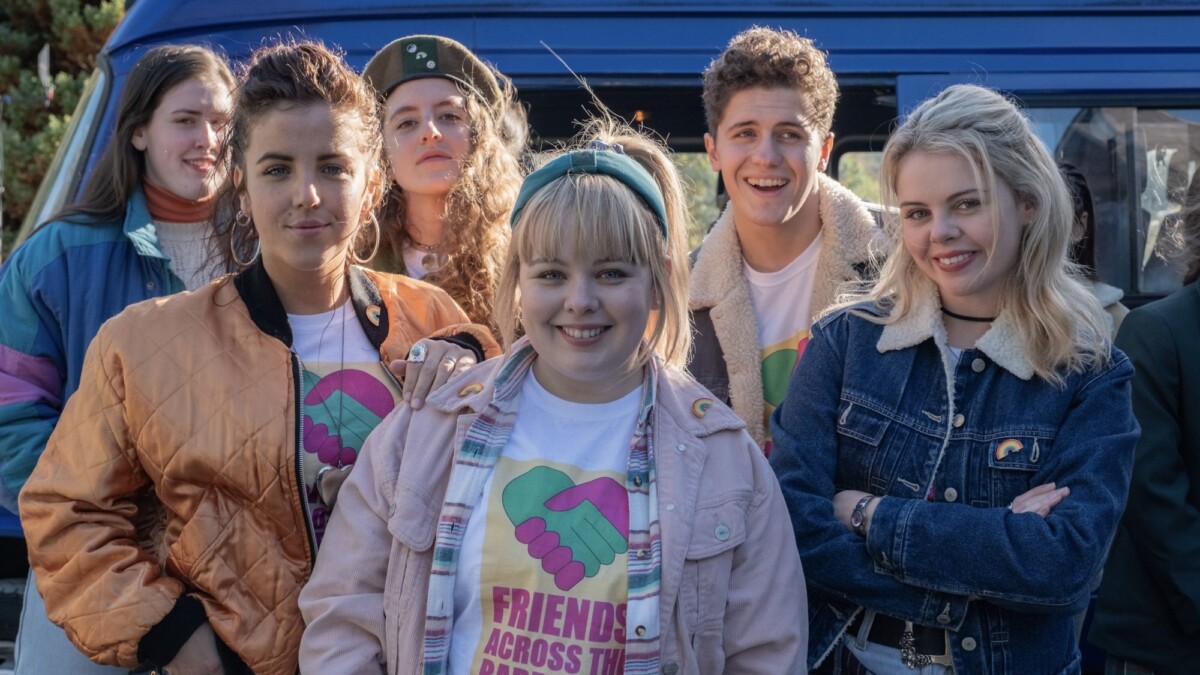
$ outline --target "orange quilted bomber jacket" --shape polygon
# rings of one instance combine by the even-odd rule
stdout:
[[[88,350],[79,391],[71,398],[37,468],[20,495],[20,509],[37,583],[51,618],[91,660],[130,668],[139,664],[139,647],[162,634],[160,625],[177,625],[184,610],[207,619],[218,636],[256,674],[294,675],[303,625],[296,600],[311,571],[315,550],[298,470],[297,361],[290,352],[291,331],[273,286],[260,264],[234,278],[191,292],[136,304],[105,324]],[[428,335],[470,334],[493,356],[500,349],[483,326],[468,325],[461,309],[440,289],[408,278],[352,268],[349,275],[352,300],[362,325],[384,362],[404,356],[413,342]]]

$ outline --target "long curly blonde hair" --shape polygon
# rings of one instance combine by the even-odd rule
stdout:
[[[462,164],[460,177],[447,196],[442,252],[448,256],[446,263],[423,279],[446,291],[463,309],[472,321],[497,330],[492,315],[495,292],[510,237],[508,218],[523,177],[520,160],[526,142],[528,126],[525,109],[516,101],[514,88],[506,78],[496,73],[503,94],[496,106],[490,106],[467,88],[457,85],[465,99],[471,131],[472,150]],[[403,249],[412,243],[406,224],[407,198],[393,180],[379,215],[382,228],[381,251],[387,251],[398,260]]]

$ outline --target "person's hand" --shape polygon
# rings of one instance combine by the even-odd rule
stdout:
[[[515,527],[515,535],[519,542],[527,545],[530,556],[541,561],[543,569],[554,576],[555,586],[568,592],[584,578],[595,576],[603,565],[608,565],[628,550],[628,496],[625,487],[610,478],[601,478],[576,485],[565,473],[541,465],[510,482],[503,492],[503,503],[506,514]]]
[[[450,377],[475,365],[477,361],[475,354],[470,350],[453,343],[444,340],[422,339],[412,346],[406,360],[394,360],[389,364],[392,371],[402,382],[402,397],[415,410],[420,410],[428,394],[446,382]]]
[[[854,490],[846,490],[836,493],[833,499],[833,503],[835,518],[851,532],[855,531],[851,521],[853,511],[859,500],[871,494],[866,492]],[[871,500],[864,509],[863,528],[865,532],[869,529],[869,525],[875,509],[880,501],[878,497]]]
[[[198,628],[181,648],[172,661],[165,665],[165,669],[172,675],[224,675],[224,669],[216,645],[216,637],[210,625],[206,622]]]
[[[1052,509],[1063,501],[1070,493],[1069,487],[1057,488],[1055,483],[1051,482],[1033,488],[1015,498],[1008,508],[1014,513],[1035,513],[1044,518],[1048,516]]]

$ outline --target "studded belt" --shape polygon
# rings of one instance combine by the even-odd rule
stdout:
[[[931,664],[938,664],[953,668],[953,660],[950,648],[948,632],[943,629],[928,627],[877,613],[871,625],[867,639],[872,642],[900,650],[902,663],[910,668],[917,668]]]

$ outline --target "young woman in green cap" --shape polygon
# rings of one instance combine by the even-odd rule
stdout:
[[[521,181],[519,159],[527,133],[524,109],[517,104],[509,81],[458,42],[441,36],[417,35],[397,39],[376,53],[362,74],[383,101],[383,141],[392,185],[379,215],[384,235],[376,267],[426,280],[446,290],[474,322],[496,327],[492,321],[493,294],[508,241],[507,219]]]

